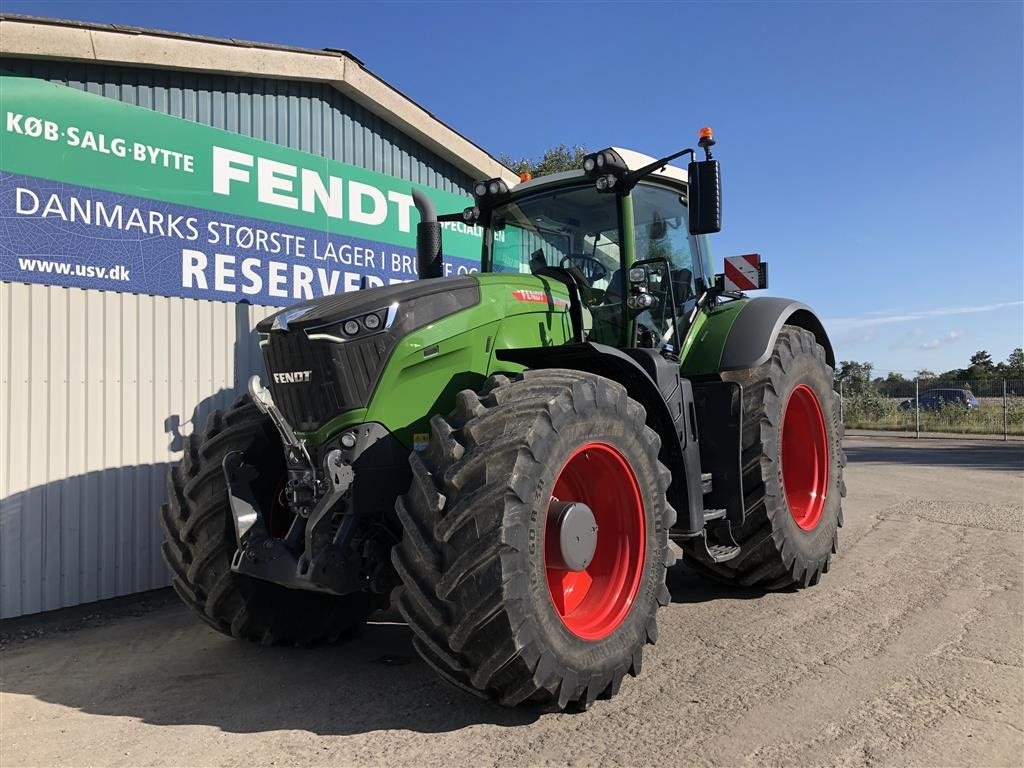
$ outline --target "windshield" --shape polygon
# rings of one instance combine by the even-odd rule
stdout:
[[[592,183],[585,186],[539,193],[495,208],[491,216],[494,239],[491,255],[493,271],[530,272],[530,259],[540,250],[549,266],[557,267],[572,262],[581,269],[592,287],[605,289],[612,275],[620,266],[618,212],[616,196],[597,193]]]
[[[597,192],[592,182],[582,186],[545,191],[495,208],[491,217],[493,236],[491,267],[493,271],[532,272],[531,265],[557,267],[575,266],[583,275],[586,284],[580,287],[583,309],[584,335],[589,341],[624,346],[626,341],[625,289],[620,249],[619,196]]]
[[[494,208],[490,217],[492,237],[489,261],[485,259],[485,268],[497,272],[529,273],[543,267],[577,267],[586,282],[580,285],[585,339],[619,347],[639,345],[646,347],[677,346],[676,328],[685,324],[685,317],[696,302],[695,287],[697,244],[686,228],[686,209],[678,189],[646,182],[639,184],[625,201],[632,211],[632,230],[626,234],[634,245],[635,260],[649,262],[649,291],[657,302],[649,311],[628,310],[628,293],[620,248],[623,236],[620,227],[620,195],[598,193],[593,184],[586,182],[578,186],[544,190]]]

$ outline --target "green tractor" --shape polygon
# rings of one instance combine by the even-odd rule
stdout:
[[[334,641],[391,601],[408,622],[416,650],[441,676],[462,689],[510,705],[528,702],[579,710],[616,693],[625,674],[639,675],[643,648],[657,639],[656,611],[671,600],[665,577],[680,548],[692,569],[717,580],[762,590],[816,585],[836,550],[844,483],[838,399],[833,390],[834,353],[819,318],[803,303],[779,298],[747,298],[713,273],[706,236],[720,230],[720,178],[710,130],[704,129],[698,147],[658,159],[614,147],[585,157],[583,169],[524,181],[510,189],[499,179],[478,182],[467,210],[437,218],[428,197],[416,191],[418,280],[307,301],[276,313],[257,326],[270,386],[253,377],[246,394],[186,441],[183,460],[169,472],[163,551],[179,596],[207,623],[224,634],[266,643],[305,644]],[[442,230],[467,225],[483,233],[480,273],[442,278]],[[689,154],[686,171],[669,163]]]

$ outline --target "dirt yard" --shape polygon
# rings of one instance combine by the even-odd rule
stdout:
[[[117,605],[4,624],[0,668],[0,765],[118,765],[417,765],[877,765],[962,766],[1022,765],[1024,758],[1024,595],[1021,582],[1024,565],[1024,445],[968,441],[850,438],[847,499],[840,555],[821,585],[803,592],[768,594],[730,591],[704,582],[680,565],[669,575],[674,603],[660,613],[660,643],[646,652],[642,676],[625,681],[620,695],[579,716],[504,709],[479,702],[443,684],[414,656],[407,627],[388,613],[369,626],[362,637],[342,646],[308,651],[248,646],[219,636],[163,593]]]

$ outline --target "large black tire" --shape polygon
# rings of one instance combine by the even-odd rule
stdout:
[[[258,467],[257,497],[272,500],[286,469],[281,445],[270,419],[260,413],[248,396],[240,396],[228,410],[210,414],[203,432],[185,438],[183,460],[167,474],[167,502],[161,507],[161,521],[164,533],[163,557],[171,571],[173,588],[187,605],[214,629],[227,635],[268,644],[307,645],[332,642],[360,627],[373,608],[371,597],[363,592],[341,597],[288,588],[232,572],[230,563],[237,548],[222,463],[228,451],[244,450],[247,463]]]
[[[676,515],[665,496],[671,473],[658,462],[660,439],[645,423],[645,411],[616,383],[590,374],[558,369],[533,371],[511,378],[492,376],[480,394],[463,390],[450,417],[434,416],[428,450],[410,457],[414,481],[395,507],[404,528],[403,540],[393,549],[392,560],[401,579],[393,600],[414,632],[414,647],[443,677],[462,688],[510,706],[526,701],[585,709],[597,698],[615,695],[625,674],[639,675],[643,646],[657,640],[656,609],[669,602],[665,569],[675,561],[667,537]],[[645,536],[634,536],[637,554],[643,551],[634,601],[607,636],[587,640],[569,630],[548,591],[543,536],[554,484],[563,476],[567,460],[596,441],[612,447],[635,474],[633,513],[642,506]]]
[[[828,570],[838,546],[838,529],[842,524],[841,502],[846,490],[842,475],[846,460],[842,447],[843,428],[837,395],[833,390],[833,372],[826,362],[824,350],[811,332],[788,324],[782,328],[769,361],[755,369],[723,374],[723,379],[739,382],[743,387],[744,426],[742,440],[743,479],[747,516],[743,525],[732,532],[742,551],[736,558],[718,564],[710,560],[699,541],[684,544],[685,562],[695,570],[718,580],[763,589],[814,586]],[[820,409],[827,452],[828,473],[824,502],[815,523],[813,515],[801,515],[801,505],[789,503],[783,480],[783,416],[794,392],[806,400],[808,390],[813,393]],[[800,518],[808,529],[797,524]]]

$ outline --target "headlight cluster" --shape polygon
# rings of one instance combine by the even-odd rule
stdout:
[[[630,171],[625,162],[614,149],[609,148],[586,156],[583,162],[583,169],[586,176],[595,179],[595,185],[598,192],[613,192],[619,184],[620,178]]]
[[[583,170],[587,175],[592,177],[602,174],[622,175],[629,170],[625,162],[614,149],[610,148],[585,156],[583,163]]]
[[[398,304],[394,304],[390,307],[340,321],[335,321],[325,325],[306,329],[307,339],[343,342],[375,333],[388,328],[393,323]]]
[[[475,182],[473,189],[473,195],[477,202],[490,198],[496,198],[508,194],[509,189],[506,183],[500,177],[488,180]]]
[[[656,298],[652,295],[648,293],[631,294],[627,299],[626,304],[630,309],[637,310],[650,309],[656,302]]]

